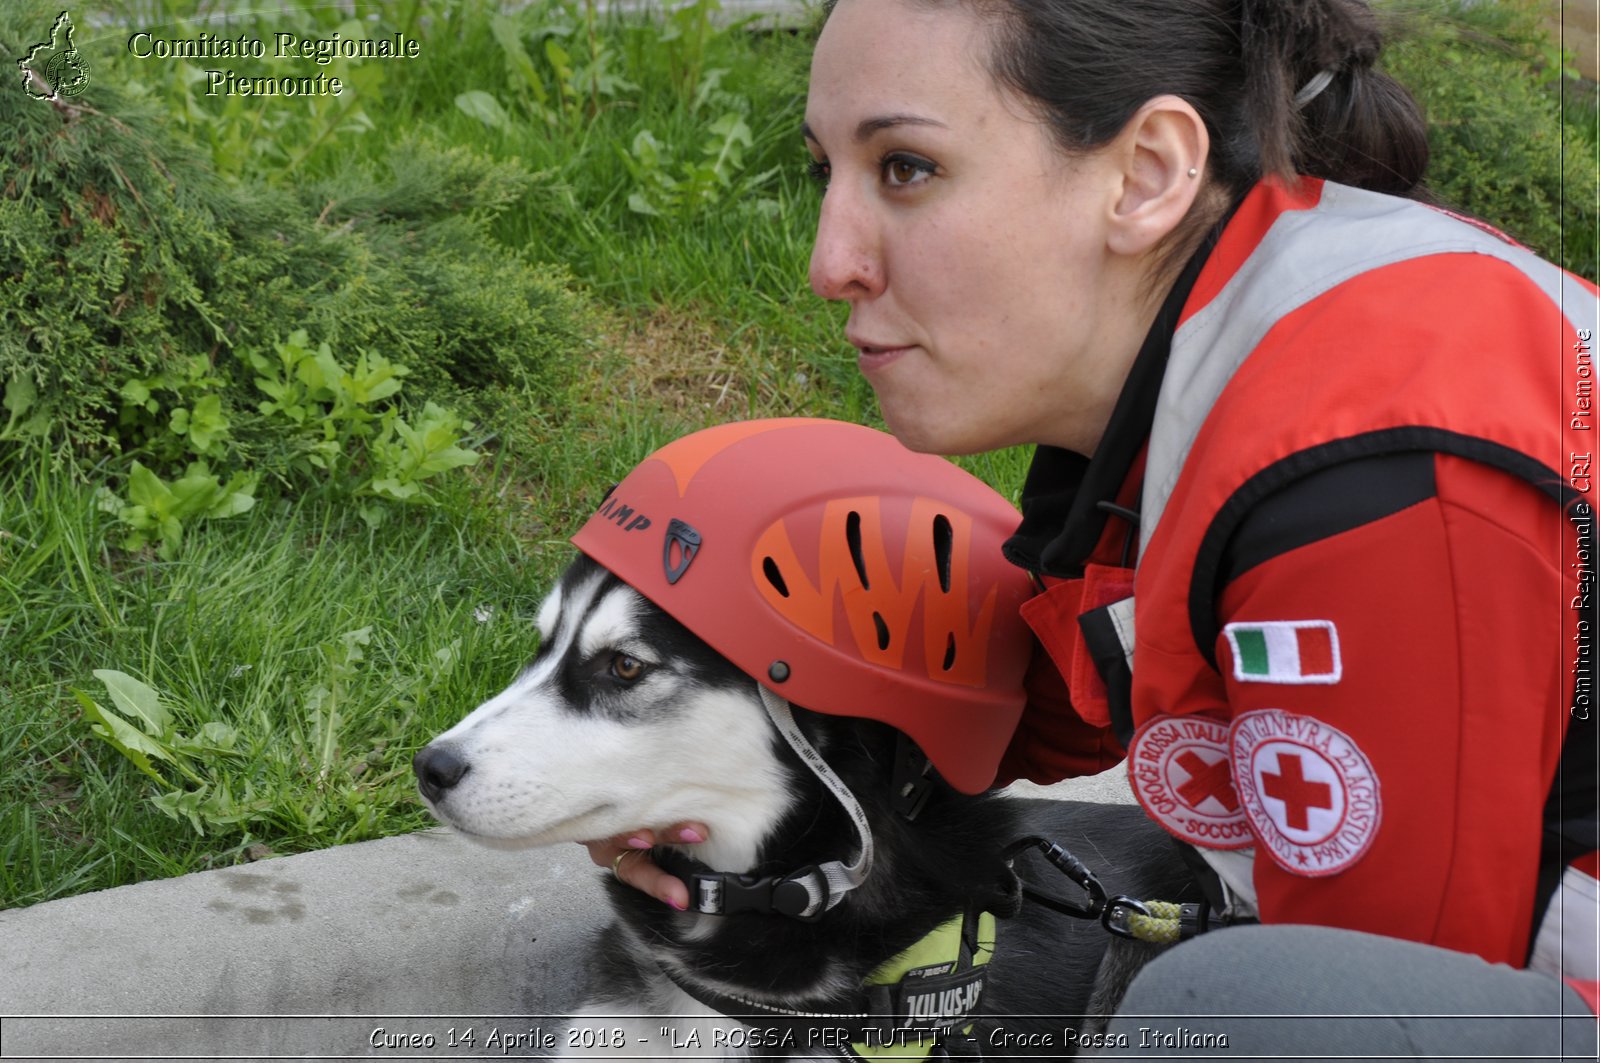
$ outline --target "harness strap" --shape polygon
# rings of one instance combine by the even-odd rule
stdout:
[[[988,913],[969,910],[946,921],[903,952],[883,963],[864,979],[858,992],[846,1001],[788,1008],[691,982],[664,964],[659,970],[691,998],[730,1019],[779,1034],[792,1042],[792,1048],[845,1050],[848,1058],[912,1063],[937,1055],[949,1056],[965,1041],[962,1032],[978,1009],[995,940],[995,917]]]

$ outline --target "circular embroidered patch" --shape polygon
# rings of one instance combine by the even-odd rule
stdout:
[[[1129,747],[1128,760],[1131,789],[1148,814],[1175,837],[1196,846],[1215,849],[1239,849],[1255,844],[1232,781],[1228,753],[1228,725],[1224,722],[1200,716],[1160,716],[1143,725]]]
[[[1240,801],[1252,827],[1275,862],[1294,874],[1311,877],[1331,876],[1350,867],[1366,853],[1378,831],[1381,815],[1378,779],[1365,755],[1347,735],[1322,721],[1274,709],[1252,711],[1236,717],[1230,730],[1231,759]]]

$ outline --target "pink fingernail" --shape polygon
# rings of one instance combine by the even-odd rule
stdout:
[[[680,840],[686,843],[695,844],[702,843],[706,840],[702,835],[690,828],[681,829],[679,836]]]
[[[687,910],[687,906],[686,904],[675,899],[670,899],[666,902],[676,911],[683,912]]]
[[[629,848],[636,850],[644,850],[652,848],[652,844],[642,838],[635,836],[627,839],[626,844]]]

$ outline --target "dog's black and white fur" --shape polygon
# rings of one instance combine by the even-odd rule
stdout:
[[[753,682],[670,617],[596,563],[581,557],[568,569],[539,612],[540,650],[516,680],[417,755],[422,793],[436,817],[478,842],[510,848],[572,842],[689,820],[709,825],[709,841],[657,856],[675,867],[690,859],[715,870],[771,874],[856,855],[856,834],[846,813],[775,731]],[[806,1011],[840,1011],[868,973],[968,906],[1003,905],[1016,886],[1000,852],[1013,838],[1033,832],[1053,838],[1094,868],[1110,893],[1176,900],[1189,892],[1189,877],[1168,838],[1135,807],[965,796],[941,784],[913,822],[892,810],[889,780],[897,733],[883,724],[796,710],[799,725],[864,808],[876,842],[876,860],[867,881],[814,923],[754,913],[726,917],[682,912],[607,878],[616,920],[594,957],[591,1001],[579,1016],[671,1016],[680,1030],[689,1016],[703,1016],[700,1058],[727,1020],[685,993],[664,971],[688,985]],[[1108,1011],[1148,947],[1113,942],[1102,927],[1027,904],[1016,917],[1002,920],[983,998],[979,1042],[988,1057],[1073,1052],[1087,1016]],[[1082,895],[1041,861],[1019,861],[1016,870],[1051,894]],[[634,1020],[646,1037],[659,1032],[660,1020]],[[668,1052],[657,1035],[648,1047]],[[639,1053],[636,1037],[622,1054]]]

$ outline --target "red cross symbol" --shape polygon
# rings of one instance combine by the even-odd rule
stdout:
[[[1180,797],[1192,808],[1198,808],[1207,798],[1215,798],[1229,812],[1237,811],[1239,803],[1232,787],[1228,761],[1225,757],[1209,763],[1192,750],[1187,750],[1174,758],[1176,764],[1189,774],[1190,779],[1177,788]]]
[[[1303,759],[1300,755],[1278,753],[1278,773],[1262,772],[1265,795],[1285,803],[1287,827],[1297,830],[1308,830],[1308,811],[1313,808],[1330,809],[1334,807],[1331,799],[1332,787],[1329,783],[1309,781],[1303,775]]]

